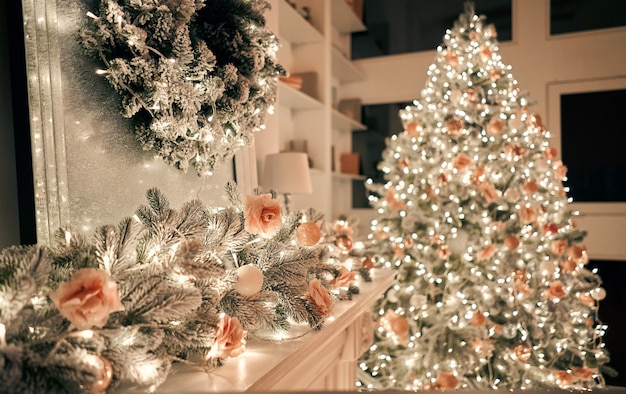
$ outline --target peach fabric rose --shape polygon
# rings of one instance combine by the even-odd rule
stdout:
[[[535,208],[531,206],[526,205],[521,207],[520,206],[519,213],[520,219],[523,224],[529,224],[534,222],[537,218],[537,212]]]
[[[567,249],[567,253],[568,257],[576,261],[580,261],[584,263],[588,263],[588,256],[586,252],[586,247],[584,246],[578,245],[576,244],[571,246]]]
[[[527,121],[528,125],[537,129],[540,131],[544,131],[545,130],[545,126],[540,115],[537,113],[533,113],[528,116]]]
[[[247,332],[243,330],[238,318],[229,316],[223,313],[220,316],[220,320],[216,328],[215,339],[214,343],[209,351],[208,356],[212,358],[217,357],[225,358],[230,357],[237,357],[245,351],[246,339]]]
[[[344,288],[348,288],[355,278],[357,273],[353,271],[344,270],[341,274],[330,282],[331,285],[335,287]]]
[[[558,281],[558,280],[551,283],[548,290],[544,293],[548,298],[553,299],[558,299],[562,298],[567,295],[564,284],[560,281]]]
[[[532,349],[528,346],[524,344],[518,344],[520,345],[516,345],[513,349],[513,353],[516,359],[520,361],[525,362],[529,360],[532,354]]]
[[[405,207],[404,203],[400,200],[399,201],[396,197],[395,191],[393,189],[389,189],[386,194],[385,196],[385,200],[390,208],[395,212],[400,210],[404,208]]]
[[[587,293],[582,293],[584,294],[580,294],[579,298],[580,302],[589,307],[592,308],[595,306],[595,300]]]
[[[572,273],[576,271],[578,267],[578,263],[570,258],[569,258],[560,263],[560,270],[566,273]]]
[[[475,89],[469,88],[465,93],[465,97],[467,101],[474,104],[477,103],[478,99],[478,94]]]
[[[563,180],[566,176],[567,172],[567,168],[560,160],[555,162],[555,178],[558,180]]]
[[[417,121],[410,121],[406,126],[405,130],[404,130],[407,135],[411,137],[417,137],[422,130],[422,128],[421,124]]]
[[[572,383],[573,383],[574,379],[573,375],[567,371],[563,370],[556,370],[552,372],[553,377],[555,378],[556,382],[560,387],[565,388],[569,387]]]
[[[332,300],[327,289],[323,287],[319,279],[314,279],[309,282],[309,297],[313,302],[316,306],[319,311],[323,315],[327,315],[331,311],[333,304]]]
[[[404,169],[410,168],[410,161],[408,158],[404,157],[404,158],[399,159],[398,164],[398,168],[402,171],[406,170]]]
[[[486,201],[490,203],[496,201],[500,195],[500,191],[496,189],[494,185],[488,182],[482,182],[482,183],[478,185],[478,189],[483,196],[486,200]]]
[[[403,245],[394,244],[393,247],[393,254],[395,259],[399,259],[403,258],[405,254]]]
[[[559,226],[555,223],[547,223],[543,226],[543,230],[546,235],[551,235],[556,234],[559,230]]]
[[[410,248],[413,246],[414,242],[413,238],[410,237],[410,236],[406,236],[408,237],[405,237],[404,242],[405,247]]]
[[[407,320],[405,317],[397,315],[393,310],[388,310],[379,320],[379,324],[385,331],[393,333],[398,336],[398,338],[401,343],[406,345],[408,343],[409,333],[409,325]]]
[[[461,120],[455,117],[448,119],[445,124],[447,131],[448,134],[452,136],[457,136],[461,134],[464,128],[464,122]]]
[[[479,54],[483,62],[486,62],[492,58],[492,53],[490,49],[486,46],[482,45],[480,49]]]
[[[453,159],[452,163],[454,167],[455,168],[460,171],[462,171],[468,168],[473,162],[471,158],[464,153],[460,153]]]
[[[505,157],[510,161],[515,161],[522,157],[526,152],[524,148],[522,148],[519,144],[515,143],[514,143],[506,146],[505,146],[503,150],[505,154]]]
[[[440,372],[437,379],[437,383],[440,388],[445,390],[450,389],[454,389],[456,388],[458,384],[458,380],[454,375],[453,373],[443,371],[445,372]]]
[[[437,195],[434,190],[431,186],[428,186],[424,188],[424,191],[423,191],[426,198],[426,199],[430,200],[435,199]]]
[[[520,195],[519,191],[515,188],[508,188],[504,193],[504,197],[510,202],[515,202],[519,200],[521,196]]]
[[[110,281],[106,271],[93,268],[84,268],[75,272],[72,276],[70,282],[61,283],[57,289],[50,294],[50,298],[58,309],[61,315],[65,317],[80,331],[94,327],[102,328],[108,320],[110,313],[125,310],[120,300],[116,284]]]
[[[556,240],[552,242],[551,247],[552,251],[557,254],[562,255],[565,251],[568,245],[568,241],[566,240]]]
[[[280,205],[278,199],[272,199],[272,194],[263,194],[259,195],[247,195],[245,203],[245,230],[252,234],[258,234],[262,236],[268,236],[273,234],[282,223]]]
[[[502,74],[502,70],[496,69],[491,69],[493,70],[489,70],[489,75],[491,80],[494,81],[495,81],[501,78]]]
[[[533,194],[537,192],[539,188],[537,183],[534,181],[527,181],[523,183],[522,188],[525,194]]]
[[[481,357],[489,357],[493,354],[494,346],[494,342],[491,340],[483,340],[479,338],[473,338],[470,343],[473,350]]]
[[[476,254],[476,257],[478,261],[482,261],[487,260],[494,256],[497,250],[496,246],[492,244],[490,244]]]
[[[476,326],[482,326],[486,324],[487,319],[484,314],[484,313],[476,311],[477,312],[474,312],[471,319],[471,323]]]
[[[552,159],[556,157],[557,151],[554,147],[547,146],[544,152],[545,159]]]
[[[530,293],[530,286],[525,282],[516,282],[515,284],[515,288],[517,292],[523,296],[527,297]]]
[[[437,250],[437,255],[440,259],[444,259],[444,260],[450,257],[451,253],[448,246],[446,245],[441,245]]]
[[[442,187],[446,186],[448,184],[449,180],[448,175],[444,173],[442,173],[438,175],[437,180],[439,186]]]
[[[484,166],[480,165],[474,169],[474,170],[470,178],[471,182],[476,185],[481,183],[484,181],[486,170]]]
[[[450,66],[455,67],[457,67],[459,63],[459,58],[456,52],[452,51],[453,50],[448,50],[445,55],[444,57],[446,61]]]
[[[511,236],[506,237],[503,242],[505,246],[509,250],[511,251],[517,249],[520,243],[520,241],[518,237],[514,235],[509,235]]]
[[[598,373],[598,370],[593,368],[583,367],[573,367],[572,370],[573,376],[578,380],[587,381],[592,380],[594,375]]]
[[[376,233],[378,239],[383,240],[387,239],[389,235],[385,230],[378,230]]]
[[[494,117],[491,118],[486,127],[487,133],[494,136],[501,134],[503,132],[505,124],[504,123],[500,118],[494,116]]]

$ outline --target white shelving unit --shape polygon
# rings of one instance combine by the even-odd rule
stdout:
[[[256,154],[259,171],[259,183],[263,186],[263,165],[265,155],[289,149],[289,141],[294,140],[306,140],[309,154],[313,164],[311,171],[313,195],[292,195],[292,207],[298,209],[311,207],[324,213],[328,221],[348,212],[351,208],[352,180],[365,180],[363,176],[340,173],[339,157],[343,153],[352,151],[352,131],[367,129],[364,125],[336,110],[337,101],[342,98],[342,85],[366,79],[365,74],[350,61],[350,33],[365,30],[364,24],[345,0],[293,0],[297,7],[307,7],[310,14],[310,21],[305,20],[286,0],[269,0],[271,7],[268,24],[276,34],[281,45],[278,53],[279,61],[290,74],[316,73],[315,98],[282,82],[278,86],[278,97],[274,113],[268,121],[266,131],[257,135]]]

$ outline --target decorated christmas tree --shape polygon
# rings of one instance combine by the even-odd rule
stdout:
[[[405,130],[389,139],[379,167],[384,173],[386,184],[367,183],[373,193],[371,203],[379,215],[372,223],[371,241],[376,263],[398,270],[396,282],[375,305],[376,323],[375,342],[360,362],[359,385],[364,389],[455,389],[591,388],[604,386],[603,375],[611,371],[602,338],[607,327],[598,320],[599,301],[606,296],[598,274],[586,268],[588,256],[584,242],[585,232],[577,226],[563,182],[567,171],[550,142],[550,134],[538,114],[530,111],[530,101],[499,56],[496,30],[468,5],[437,49],[436,62],[428,68],[428,80],[420,98],[399,113]]]

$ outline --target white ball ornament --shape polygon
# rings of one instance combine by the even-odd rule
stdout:
[[[450,101],[453,103],[458,103],[463,95],[461,91],[457,90],[454,90],[450,95]]]
[[[459,230],[456,235],[457,236],[452,236],[447,239],[446,243],[450,251],[454,255],[460,255],[468,250],[468,244],[469,234],[464,230]]]
[[[415,308],[420,309],[427,303],[427,298],[425,295],[419,294],[415,294],[410,297],[410,304],[415,307]]]
[[[389,289],[386,295],[388,301],[394,303],[398,302],[399,298],[397,296],[397,291],[392,288],[393,289]]]
[[[263,284],[263,274],[258,268],[253,265],[245,265],[237,268],[237,275],[238,279],[236,284],[234,285],[234,289],[242,295],[245,296],[250,296],[255,294],[259,292]]]
[[[102,366],[98,379],[91,387],[91,392],[95,394],[106,393],[107,390],[112,380],[113,374],[113,369],[111,364],[109,360],[102,356],[91,356],[98,360],[99,360]]]
[[[541,274],[546,277],[550,277],[554,274],[556,270],[556,266],[552,261],[548,260],[546,261],[542,261],[539,265],[539,269]]]
[[[524,128],[524,123],[519,115],[518,115],[514,117],[513,117],[508,120],[508,124],[510,128],[520,130]]]
[[[544,172],[548,170],[549,169],[549,165],[547,160],[542,158],[535,160],[535,166],[539,171]]]
[[[591,296],[594,300],[599,301],[603,300],[606,296],[606,291],[604,288],[600,287],[591,291]]]

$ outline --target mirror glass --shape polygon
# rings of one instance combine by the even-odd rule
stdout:
[[[35,189],[37,230],[38,242],[48,243],[58,227],[67,224],[89,236],[100,225],[118,223],[123,217],[132,215],[138,206],[146,203],[145,191],[153,187],[160,188],[175,209],[192,198],[199,198],[207,205],[226,206],[224,187],[227,181],[234,178],[234,164],[223,163],[212,176],[199,177],[193,169],[184,172],[167,164],[153,152],[144,151],[132,132],[131,122],[120,114],[120,98],[103,76],[95,72],[103,66],[96,60],[88,56],[79,42],[78,30],[87,23],[87,11],[97,11],[97,2],[86,0],[22,0],[23,7]]]

